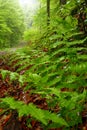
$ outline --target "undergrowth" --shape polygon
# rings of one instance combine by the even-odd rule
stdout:
[[[86,108],[87,98],[87,37],[84,32],[80,32],[77,28],[77,19],[67,16],[64,20],[63,18],[57,19],[54,21],[61,23],[60,29],[56,28],[56,24],[48,30],[48,35],[45,29],[45,31],[42,35],[36,42],[36,46],[33,46],[32,49],[28,48],[28,47],[20,49],[15,53],[8,56],[9,60],[8,65],[12,67],[13,72],[11,71],[1,69],[0,72],[2,76],[3,81],[8,75],[10,79],[10,83],[17,80],[21,86],[19,87],[23,87],[24,91],[32,90],[33,95],[34,94],[40,94],[41,97],[46,99],[47,104],[49,109],[47,110],[43,110],[35,106],[35,104],[30,103],[26,105],[22,102],[14,100],[12,97],[8,97],[2,98],[0,103],[3,103],[9,105],[9,108],[13,109],[17,109],[19,116],[23,116],[24,115],[26,116],[31,115],[31,117],[36,119],[37,120],[42,123],[44,130],[52,128],[57,128],[61,127],[64,130],[71,130],[72,127],[75,130],[77,130],[79,124],[82,124],[82,115]],[[44,40],[46,42],[43,44]],[[72,24],[71,26],[71,22],[72,20]]]

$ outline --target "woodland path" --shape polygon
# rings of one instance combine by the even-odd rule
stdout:
[[[16,48],[11,48],[8,50],[0,50],[0,56],[10,53],[16,52],[15,51],[19,48],[14,47]],[[20,48],[21,48],[21,47],[20,46]]]
[[[15,52],[17,49],[18,48],[12,48],[10,49],[8,50],[10,51],[6,50],[0,50],[0,58],[2,58],[2,56],[6,56],[4,55]]]

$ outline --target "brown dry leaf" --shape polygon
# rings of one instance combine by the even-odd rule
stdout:
[[[2,125],[3,127],[10,118],[11,116],[11,114],[8,115],[4,115],[2,118],[2,122],[3,120]]]
[[[0,123],[0,130],[4,130],[3,129],[1,125]]]

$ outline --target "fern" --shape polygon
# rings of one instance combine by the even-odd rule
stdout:
[[[25,105],[24,103],[20,101],[16,101],[12,98],[11,97],[7,97],[3,99],[1,99],[2,103],[4,103],[8,105],[10,105],[8,106],[12,109],[16,109],[19,113],[19,116],[27,115],[25,116],[30,115],[31,115],[31,116],[39,121],[45,125],[49,125],[48,124],[50,120],[61,125],[63,125],[68,126],[68,125],[63,118],[59,117],[55,114],[48,111],[42,110],[36,107],[34,104],[30,103],[29,105]]]
[[[8,70],[0,70],[2,77],[2,78],[4,81],[6,77],[10,72]]]
[[[27,105],[26,106],[23,102],[17,101],[16,101],[12,98],[7,98],[1,99],[3,103],[7,103],[11,109],[17,109],[19,113],[19,116],[27,115],[31,115],[32,118],[34,118],[39,121],[47,127],[44,127],[48,129],[53,128],[57,128],[63,125],[65,125],[64,129],[69,129],[80,123],[82,123],[82,113],[84,110],[84,106],[87,99],[87,47],[86,43],[87,41],[87,37],[84,33],[84,32],[79,31],[78,26],[78,19],[74,18],[73,16],[69,16],[73,10],[75,7],[76,9],[76,2],[79,7],[81,3],[83,2],[74,0],[74,3],[73,1],[67,2],[67,4],[58,9],[58,4],[56,8],[57,8],[56,16],[53,15],[51,18],[49,30],[44,30],[42,33],[40,39],[39,37],[35,46],[32,46],[32,49],[26,48],[21,49],[17,51],[14,55],[10,56],[10,60],[8,64],[9,65],[13,65],[14,69],[15,68],[17,67],[16,72],[13,72],[4,70],[0,70],[3,79],[5,79],[7,74],[8,75],[9,75],[11,81],[16,80],[18,80],[22,87],[26,81],[27,85],[24,89],[25,90],[32,89],[33,94],[37,93],[46,98],[46,101],[50,110],[54,111],[54,107],[58,106],[59,110],[56,114],[52,113],[49,111],[42,110],[38,108],[33,104],[31,103]],[[21,75],[19,74],[23,71],[25,72]],[[43,48],[47,48],[46,52]],[[49,123],[50,119],[53,123]],[[68,122],[68,126],[67,124],[66,122]]]
[[[0,70],[1,76],[2,74],[2,79],[5,80],[7,76],[10,78],[10,82],[9,80],[10,84],[13,80],[14,81],[18,80],[20,85],[23,86],[26,81],[25,80],[25,76],[23,75],[24,76],[17,74],[19,73],[9,71],[7,70]]]

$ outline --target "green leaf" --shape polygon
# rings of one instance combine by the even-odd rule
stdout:
[[[67,124],[65,120],[63,118],[59,117],[55,114],[45,110],[42,110],[38,108],[33,104],[31,102],[29,105],[25,105],[24,103],[20,101],[15,101],[13,98],[9,97],[5,97],[7,98],[3,98],[1,99],[3,103],[4,103],[8,104],[11,109],[14,109],[18,110],[19,114],[19,116],[28,115],[30,114],[31,116],[41,122],[45,125],[47,125],[50,120],[53,122],[60,123],[58,124],[63,125],[67,126]]]

